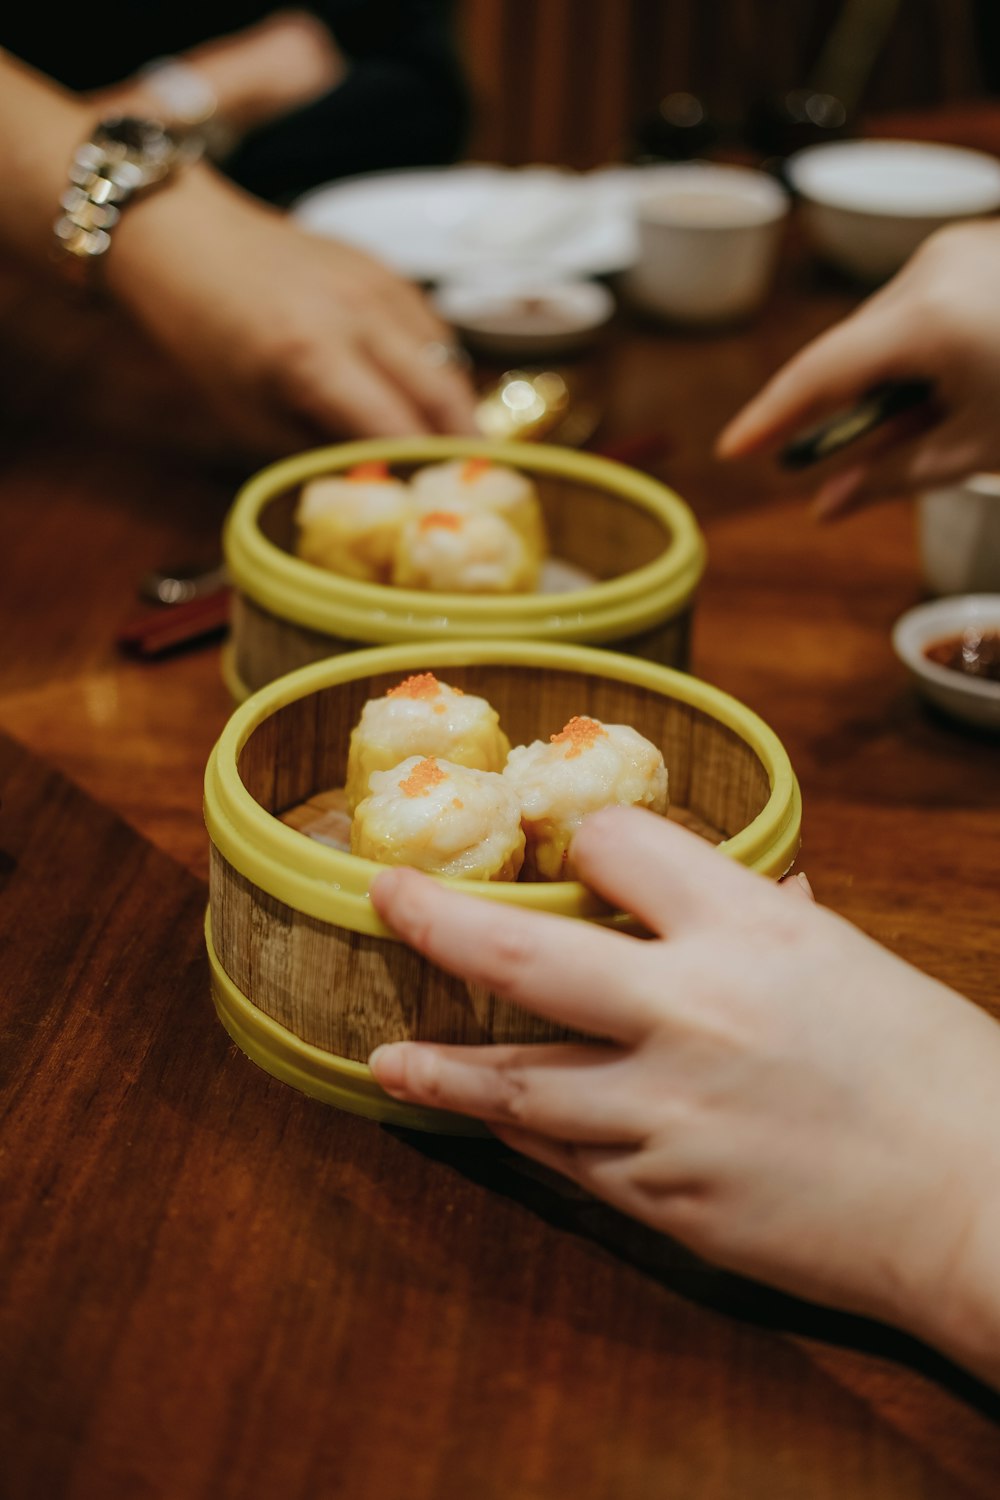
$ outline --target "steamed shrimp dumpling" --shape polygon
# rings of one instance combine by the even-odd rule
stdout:
[[[397,586],[448,592],[477,593],[501,593],[531,591],[538,585],[538,559],[525,542],[524,535],[498,514],[463,509],[451,511],[429,511],[412,517],[402,528],[397,544],[392,580]]]
[[[514,881],[522,864],[525,842],[518,799],[501,775],[428,757],[412,756],[390,770],[372,773],[370,794],[357,806],[352,824],[351,849],[354,854],[390,865],[407,865],[433,873],[483,881]]]
[[[345,475],[330,475],[310,481],[301,490],[295,513],[297,532],[296,551],[303,560],[337,573],[367,582],[387,583],[390,577],[399,533],[412,510],[409,486],[390,475],[385,463],[360,464]]]
[[[503,770],[510,744],[501,728],[497,713],[485,699],[442,683],[429,671],[406,678],[382,697],[368,700],[350,737],[346,790],[348,805],[352,809],[368,794],[371,773],[392,769],[410,756],[431,756],[491,773]]]
[[[528,879],[555,880],[575,878],[568,850],[573,836],[588,814],[611,805],[639,805],[664,814],[668,804],[668,776],[661,751],[629,725],[606,724],[589,717],[574,717],[547,742],[541,740],[511,750],[503,775],[520,800],[527,843],[524,870]]]
[[[544,520],[536,486],[530,477],[511,467],[482,457],[446,461],[426,466],[413,474],[411,482],[413,500],[418,512],[470,509],[479,513],[488,512],[500,517],[514,527],[523,537],[535,565],[540,566],[547,549]]]

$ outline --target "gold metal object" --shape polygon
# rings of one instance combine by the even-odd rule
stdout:
[[[483,435],[492,438],[517,438],[523,440],[546,436],[567,411],[570,399],[569,388],[564,378],[556,371],[545,371],[533,374],[517,369],[505,373],[493,388],[480,399],[476,409],[476,421]]]
[[[564,376],[555,370],[532,371],[510,370],[501,376],[494,386],[482,394],[476,408],[476,419],[480,432],[491,439],[547,440],[571,447],[582,445],[591,437],[600,420],[600,407],[594,399],[581,396]]]

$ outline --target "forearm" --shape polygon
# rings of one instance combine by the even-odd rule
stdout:
[[[7,253],[39,270],[52,265],[53,226],[59,214],[59,201],[67,186],[68,169],[74,149],[85,137],[95,118],[94,109],[7,55],[0,52],[0,141],[4,142],[6,163],[4,192],[0,197],[0,244]]]
[[[69,180],[69,167],[75,150],[91,132],[100,112],[97,107],[81,100],[7,55],[0,54],[0,139],[6,143],[9,163],[4,195],[0,195],[0,247],[36,272],[59,275],[53,230]],[[113,293],[123,292],[125,301],[144,278],[147,265],[155,258],[159,265],[169,254],[169,246],[210,216],[220,200],[237,199],[238,191],[223,182],[211,168],[200,164],[186,166],[162,188],[139,194],[126,206],[99,270],[102,285]]]

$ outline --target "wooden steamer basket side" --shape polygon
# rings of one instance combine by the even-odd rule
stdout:
[[[212,845],[208,939],[214,996],[219,1015],[240,1047],[264,1068],[316,1097],[372,1117],[428,1129],[474,1129],[470,1123],[389,1100],[373,1082],[365,1060],[378,1043],[406,1038],[468,1043],[552,1041],[567,1034],[507,1001],[442,972],[390,935],[374,911],[367,893],[380,867],[309,838],[282,822],[279,815],[344,782],[349,735],[367,698],[380,695],[410,672],[432,670],[452,685],[488,698],[514,744],[546,736],[575,713],[631,724],[663,749],[670,775],[672,815],[711,833],[730,856],[766,875],[778,877],[791,866],[798,848],[801,810],[798,786],[781,742],[757,716],[729,696],[683,673],[609,651],[525,642],[468,642],[388,647],[350,653],[303,668],[264,688],[235,712],[214,750],[206,774],[205,813]],[[628,918],[607,908],[577,882],[512,884],[448,881],[485,900],[506,902],[575,919],[621,925]]]
[[[364,646],[419,641],[525,639],[603,645],[681,667],[687,667],[691,613],[705,561],[705,542],[688,506],[665,485],[619,463],[555,446],[441,437],[365,441],[315,450],[269,466],[251,479],[239,493],[224,526],[224,552],[233,590],[232,633],[224,654],[224,675],[237,702],[273,679],[310,662]],[[593,576],[595,583],[568,592],[503,595],[443,594],[346,579],[294,556],[294,511],[299,487],[308,480],[372,461],[385,461],[399,475],[425,464],[479,455],[520,469],[534,477],[545,515],[553,555]]]

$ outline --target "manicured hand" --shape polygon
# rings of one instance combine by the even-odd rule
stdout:
[[[464,372],[438,359],[452,337],[419,291],[360,250],[305,233],[294,222],[227,184],[211,169],[199,166],[128,208],[116,230],[105,273],[108,288],[152,340],[187,377],[210,409],[252,451],[271,454],[342,436],[404,435],[429,431],[474,433],[474,395]]]
[[[905,964],[836,916],[742,868],[690,833],[648,812],[616,809],[586,820],[572,851],[584,880],[613,904],[631,911],[656,935],[652,941],[465,896],[409,869],[385,872],[373,884],[372,900],[393,931],[437,963],[552,1021],[592,1035],[590,1044],[461,1047],[404,1043],[379,1048],[370,1061],[377,1081],[394,1097],[478,1116],[505,1142],[719,1263],[821,1301],[903,1323],[991,1376],[1000,1378],[1000,1317],[989,1228],[1000,1203],[1000,1029],[971,1003]]]
[[[788,362],[730,423],[718,439],[717,451],[722,458],[739,458],[774,449],[820,420],[859,401],[872,387],[888,380],[929,379],[934,387],[933,408],[926,423],[902,416],[828,463],[814,503],[819,514],[832,515],[877,500],[939,487],[1000,464],[1000,294],[997,271],[1000,260],[1000,224],[985,222],[949,227],[926,240],[899,274],[846,319],[819,337]]]

